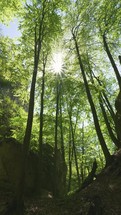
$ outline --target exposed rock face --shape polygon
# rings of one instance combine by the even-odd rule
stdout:
[[[17,185],[17,184],[19,173],[20,164],[22,156],[22,145],[18,143],[15,139],[9,138],[4,141],[0,142],[0,190],[5,190],[5,189],[14,191]],[[45,189],[49,191],[53,192],[54,176],[54,160],[53,147],[47,144],[46,144],[44,145],[43,146],[43,152],[44,156],[42,178],[43,178],[41,186],[41,188]],[[29,194],[29,193],[33,193],[40,188],[35,187],[37,186],[36,180],[37,181],[38,160],[38,154],[33,152],[29,152],[27,165],[25,181],[26,185],[26,189],[25,192]],[[66,165],[62,165],[62,161],[60,152],[57,153],[59,153],[58,160],[58,189],[61,195],[64,192],[65,188],[63,182],[65,180],[66,176]]]
[[[119,141],[119,147],[121,147],[121,93],[120,91],[117,97],[115,102],[116,114],[116,128]]]

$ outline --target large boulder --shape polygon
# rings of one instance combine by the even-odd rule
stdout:
[[[121,146],[121,91],[120,91],[116,99],[115,104],[116,112],[115,119],[115,123],[116,127],[117,135],[119,142],[119,149]]]
[[[34,193],[41,188],[45,189],[49,191],[53,192],[54,186],[54,152],[53,147],[48,144],[43,144],[43,160],[42,179],[41,184],[36,183],[36,181],[37,183],[39,158],[37,153],[30,151],[28,156],[25,180],[25,193],[27,194]],[[0,141],[0,190],[9,190],[14,191],[16,188],[19,174],[20,166],[22,155],[22,144],[18,143],[15,139],[11,138],[7,139],[3,140],[5,141]],[[64,182],[66,178],[66,164],[63,164],[60,151],[58,149],[58,162],[57,160],[58,166],[57,178],[58,180],[58,191],[60,195],[64,194],[65,190],[65,184]],[[39,186],[41,187],[36,187]]]

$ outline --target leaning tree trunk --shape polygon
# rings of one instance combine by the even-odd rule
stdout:
[[[108,46],[108,42],[107,44],[105,33],[103,36],[103,41],[105,50],[110,60],[110,61],[115,73],[119,86],[119,93],[115,103],[116,111],[115,119],[116,127],[117,132],[119,141],[119,146],[121,149],[121,107],[120,109],[121,101],[120,103],[121,99],[121,76],[114,60],[111,54],[110,50]],[[119,59],[120,61],[120,56]]]
[[[103,41],[104,47],[109,59],[111,64],[113,68],[118,82],[120,91],[121,91],[121,77],[118,69],[112,55],[109,48],[108,43],[107,44],[105,33],[103,36]]]
[[[108,132],[110,136],[111,139],[115,145],[119,148],[120,146],[118,138],[114,135],[113,130],[110,124],[105,108],[104,104],[105,104],[109,112],[111,117],[112,117],[115,128],[116,135],[117,133],[117,132],[115,120],[115,114],[111,105],[104,90],[100,93],[99,98],[99,102],[102,112],[105,122],[106,126],[107,126]],[[93,74],[94,78],[98,81],[99,84],[102,88],[102,83],[99,78],[94,75],[94,72]],[[93,77],[92,78],[93,80]]]
[[[89,87],[86,76],[83,65],[77,42],[74,32],[72,32],[73,38],[75,43],[75,47],[76,49],[77,55],[79,62],[80,67],[82,74],[84,82],[87,95],[89,103],[90,103],[90,105],[93,117],[96,131],[101,147],[105,157],[106,162],[107,166],[111,161],[111,156],[104,139],[99,123],[98,117],[97,114],[95,107]]]
[[[108,110],[109,111],[115,125],[115,113],[111,105],[107,96],[105,92],[101,93],[103,94],[103,100]]]
[[[100,93],[102,93],[103,99],[104,102],[106,106],[109,111],[112,118],[114,122],[115,125],[115,113],[111,104],[110,103],[108,98],[104,90]],[[103,86],[103,84],[100,80],[98,76],[97,78],[94,74],[94,71],[93,74],[94,77],[97,81],[102,88]]]
[[[100,95],[99,101],[102,112],[105,122],[106,125],[108,130],[109,135],[114,144],[119,148],[120,146],[118,139],[116,137],[113,132],[112,128],[111,128],[109,120],[104,106],[102,100],[101,96]]]

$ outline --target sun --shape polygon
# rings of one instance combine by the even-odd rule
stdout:
[[[57,52],[59,53],[54,53],[52,59],[52,63],[51,68],[53,72],[53,73],[57,74],[61,74],[62,73],[63,65],[63,53],[61,52]]]

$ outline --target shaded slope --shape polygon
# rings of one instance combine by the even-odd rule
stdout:
[[[114,160],[111,165],[106,168],[98,175],[96,180],[86,188],[75,194],[73,196],[68,202],[68,210],[69,214],[92,215],[121,215],[121,150],[114,155]]]
[[[66,199],[62,200],[63,199],[54,199],[48,191],[43,193],[42,197],[26,197],[25,206],[26,207],[25,211],[25,215],[121,215],[121,150],[120,150],[113,156],[114,160],[111,165],[102,170],[102,171],[92,183],[85,188],[80,191],[77,192],[70,197]],[[0,211],[0,215],[14,215],[11,213],[8,214],[4,213],[4,212],[10,199],[11,199],[11,194],[5,193],[7,194],[6,196],[4,192],[0,197],[0,204],[1,206]]]

